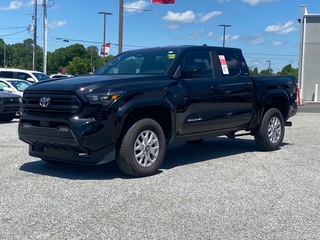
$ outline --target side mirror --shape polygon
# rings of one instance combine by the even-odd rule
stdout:
[[[26,80],[33,83],[36,81],[32,78],[27,78]]]
[[[186,66],[188,67],[183,67],[181,70],[181,78],[196,78],[201,76],[202,72],[201,68],[196,66]]]

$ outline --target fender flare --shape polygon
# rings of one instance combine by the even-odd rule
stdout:
[[[132,112],[140,108],[156,106],[162,106],[166,108],[170,113],[170,118],[172,125],[173,129],[175,126],[175,106],[169,101],[161,96],[156,96],[158,97],[150,97],[146,98],[132,99],[128,102],[119,108],[117,110],[115,114],[115,138],[119,138],[123,129],[125,122]]]

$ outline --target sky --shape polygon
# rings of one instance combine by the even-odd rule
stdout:
[[[320,0],[175,0],[175,4],[151,4],[151,0],[123,0],[124,4],[123,31],[123,51],[147,47],[175,45],[198,45],[223,46],[223,27],[218,25],[226,24],[231,26],[225,28],[225,46],[241,48],[249,66],[253,68],[257,67],[259,71],[268,69],[269,65],[275,72],[280,71],[284,66],[291,64],[293,68],[298,68],[300,26],[297,20],[300,18],[301,6],[306,5],[309,14],[320,14]],[[106,42],[111,42],[110,54],[117,55],[118,51],[119,15],[119,0],[47,0],[47,50],[52,52],[56,49],[79,43],[87,47],[94,45],[100,48],[103,42],[104,24],[103,16],[97,12],[107,12],[113,15],[106,15]],[[6,44],[20,43],[29,38],[33,38],[32,28],[34,12],[34,0],[0,0],[0,36]],[[43,0],[38,0],[37,29],[37,44],[43,48]]]

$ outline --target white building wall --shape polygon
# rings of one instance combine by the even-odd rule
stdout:
[[[315,99],[319,99],[319,96],[315,96],[316,91],[315,86],[316,84],[320,85],[320,15],[312,14],[308,14],[306,10],[305,6],[302,6],[301,13],[302,14],[301,19],[300,44],[299,77],[299,84],[301,92],[302,101],[314,101]]]

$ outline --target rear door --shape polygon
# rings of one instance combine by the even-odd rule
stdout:
[[[243,57],[241,53],[233,49],[226,49],[222,48],[216,50],[214,54],[215,61],[218,65],[217,69],[219,69],[217,73],[221,82],[223,94],[222,107],[223,116],[222,127],[223,129],[240,128],[248,125],[253,115],[254,87],[253,82]]]

